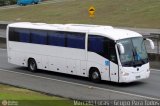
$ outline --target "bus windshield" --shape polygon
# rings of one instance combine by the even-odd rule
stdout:
[[[135,38],[130,38],[119,40],[118,39],[118,43],[120,43],[124,46],[125,52],[124,54],[120,54],[120,58],[122,66],[131,67],[135,67],[140,66],[148,62],[148,57],[144,42],[144,39],[142,37],[139,37]]]

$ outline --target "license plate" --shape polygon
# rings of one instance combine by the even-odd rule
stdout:
[[[139,79],[140,77],[141,76],[136,76],[136,79]]]

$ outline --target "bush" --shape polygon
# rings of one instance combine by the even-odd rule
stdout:
[[[17,0],[0,0],[0,6],[9,5],[16,4]]]
[[[17,2],[17,0],[7,0],[10,1],[10,4],[16,4]]]
[[[5,0],[0,0],[0,6],[3,6],[5,4]]]

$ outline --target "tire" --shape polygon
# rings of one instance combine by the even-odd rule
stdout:
[[[90,78],[92,82],[99,83],[101,80],[101,76],[99,70],[95,68],[93,68],[90,70],[89,77]]]
[[[37,72],[37,65],[35,60],[33,59],[29,59],[28,62],[28,70],[32,72]]]

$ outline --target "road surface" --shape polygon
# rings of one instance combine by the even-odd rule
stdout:
[[[4,29],[0,29],[0,38],[6,38],[6,30]]]
[[[160,70],[153,70],[152,69],[151,74],[149,79],[131,83],[127,84],[120,84],[104,81],[103,80],[100,84],[96,84],[91,82],[86,78],[69,75],[52,72],[45,71],[41,71],[37,73],[28,72],[26,68],[25,68],[10,64],[7,61],[7,53],[5,49],[0,49],[0,82],[22,87],[30,89],[47,93],[51,94],[65,97],[75,99],[79,99],[83,100],[90,99],[98,99],[102,100],[115,99],[154,99],[152,98],[160,99]]]

